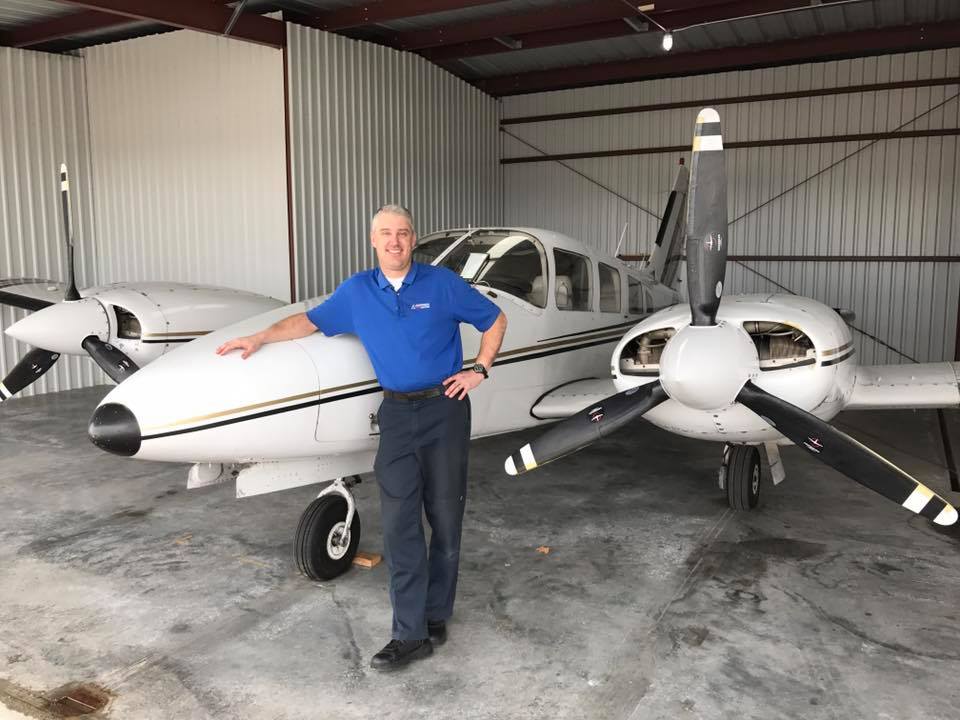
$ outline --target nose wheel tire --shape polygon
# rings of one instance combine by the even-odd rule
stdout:
[[[302,514],[294,541],[295,560],[299,571],[312,580],[331,580],[349,569],[356,554],[361,532],[359,513],[355,512],[350,527],[346,528],[347,501],[340,495],[327,495],[315,499]]]
[[[726,454],[724,484],[729,505],[734,510],[749,510],[755,508],[759,501],[761,470],[759,451],[756,446],[748,445],[732,445]]]

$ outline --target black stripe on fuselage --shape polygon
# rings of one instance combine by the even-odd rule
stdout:
[[[143,339],[139,342],[146,344],[156,344],[179,343],[183,343],[191,341],[198,338],[190,337],[192,338],[173,338],[158,340],[149,340]]]
[[[641,315],[634,320],[630,320],[625,322],[593,329],[566,334],[538,340],[539,343],[566,338],[570,338],[582,335],[592,334],[607,331],[614,329],[623,328],[634,325],[649,316],[647,315]]]
[[[784,365],[765,367],[760,367],[761,372],[767,372],[806,366],[813,365],[817,362],[815,358],[808,358],[797,362]]]
[[[851,350],[851,351],[844,355],[833,359],[824,361],[821,363],[821,367],[825,367],[837,364],[842,362],[850,358],[855,354],[855,350]]]
[[[327,403],[382,391],[380,385],[339,395],[319,398],[294,405],[286,406],[263,411],[249,415],[217,421],[209,424],[142,436],[143,441],[167,437],[216,428],[245,421],[310,407]],[[582,344],[573,345],[524,356],[495,361],[493,367],[525,361],[615,342],[619,338],[609,338]]]
[[[150,440],[220,427],[245,421],[321,405],[327,403],[382,391],[381,386],[377,385],[372,387],[335,396],[327,397],[320,397],[316,399],[294,405],[271,409],[240,417],[227,419],[196,427],[174,430],[156,434],[143,436],[142,440]]]
[[[522,356],[508,358],[494,362],[494,367],[529,360],[540,358],[563,353],[575,350],[584,349],[601,345],[618,342],[620,337],[608,337],[590,342],[554,349]]]

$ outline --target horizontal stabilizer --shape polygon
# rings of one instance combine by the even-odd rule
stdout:
[[[934,408],[951,408],[960,407],[960,363],[953,362],[875,366],[862,366],[857,368],[856,382],[850,400],[844,409],[886,409],[909,408],[913,409]]]
[[[538,419],[559,419],[571,416],[588,406],[596,403],[618,392],[611,378],[599,379],[591,378],[564,384],[550,391],[541,397],[531,409],[531,415]]]

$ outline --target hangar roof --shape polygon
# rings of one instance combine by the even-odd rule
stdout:
[[[0,44],[51,52],[70,52],[83,47],[185,27],[222,34],[229,25],[231,36],[280,47],[286,38],[280,18],[420,54],[495,96],[659,77],[960,45],[960,4],[952,0],[616,0],[250,0],[243,3],[207,0],[0,0]],[[665,31],[671,31],[674,44],[669,54],[661,48]]]

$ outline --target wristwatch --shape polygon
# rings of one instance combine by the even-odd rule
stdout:
[[[482,374],[486,380],[489,376],[488,371],[484,365],[479,363],[475,363],[471,368],[471,370],[477,373]]]

